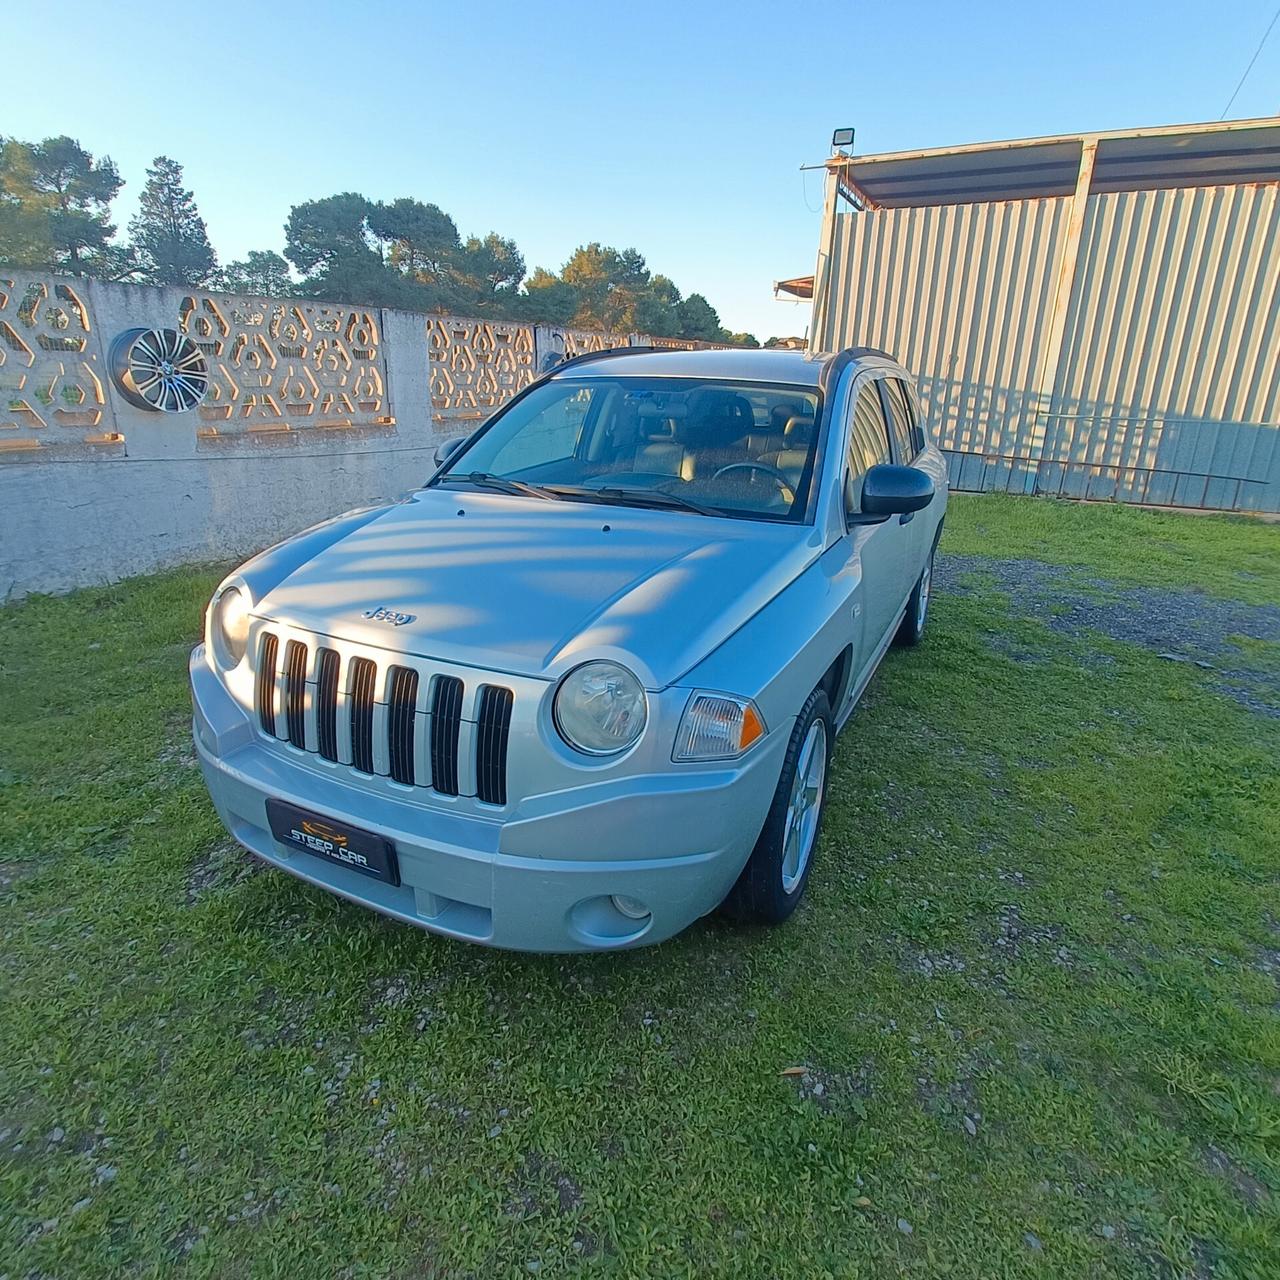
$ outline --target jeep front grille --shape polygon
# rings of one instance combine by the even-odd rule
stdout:
[[[431,719],[431,764],[434,789],[444,794],[457,795],[459,786],[458,773],[458,744],[461,722],[463,682],[455,677],[439,676],[435,680]]]
[[[354,655],[344,666],[339,651],[290,637],[283,646],[275,632],[265,631],[260,636],[255,686],[259,724],[266,735],[367,775],[384,775],[403,785],[428,787],[441,795],[460,795],[464,775],[474,779],[474,794],[483,804],[504,805],[507,801],[507,755],[514,696],[511,689],[486,683],[475,690],[475,722],[467,740],[471,769],[460,770],[460,750],[466,718],[467,690],[462,679],[423,667],[393,664],[380,671],[375,659]]]
[[[317,721],[317,750],[322,757],[334,763],[338,760],[337,715],[338,698],[339,654],[334,650],[325,648],[318,651],[315,700]]]
[[[415,670],[401,666],[393,666],[390,671],[388,726],[389,774],[395,781],[412,786],[415,781],[414,748],[415,712],[419,676]]]
[[[376,664],[370,659],[356,658],[351,661],[349,698],[352,763],[355,770],[372,775],[374,771],[373,725],[375,697]]]
[[[476,751],[477,794],[481,800],[498,805],[506,804],[506,774],[507,752],[513,697],[512,690],[495,686],[482,686],[479,706]]]
[[[273,633],[265,633],[262,639],[260,658],[255,683],[260,720],[263,730],[271,736],[275,736],[275,708],[274,703],[275,673],[278,650],[278,639]]]
[[[290,639],[286,646],[285,673],[286,677],[285,692],[285,708],[289,741],[296,747],[305,748],[306,744],[304,711],[306,688],[307,646],[299,641]]]

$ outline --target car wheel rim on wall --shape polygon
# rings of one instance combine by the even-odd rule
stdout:
[[[191,338],[172,329],[136,329],[122,331],[113,344],[111,354],[112,375],[122,395],[137,408],[168,413],[190,411],[202,402],[208,389],[208,367],[203,353]]]
[[[827,733],[825,723],[819,718],[809,727],[793,779],[783,838],[782,882],[785,893],[792,894],[803,878],[812,854],[822,802],[827,759]]]

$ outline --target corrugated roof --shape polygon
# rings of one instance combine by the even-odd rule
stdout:
[[[1092,140],[1096,145],[1091,193],[1162,188],[1280,182],[1280,116],[1264,119],[992,142],[945,148],[849,157],[833,156],[826,165],[836,171],[847,193],[872,208],[978,203],[1068,195],[1074,192],[1084,143]]]

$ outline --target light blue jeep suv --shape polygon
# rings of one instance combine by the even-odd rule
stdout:
[[[661,941],[720,905],[741,920],[778,924],[794,911],[812,871],[834,738],[891,642],[917,643],[926,625],[933,557],[946,505],[946,463],[927,435],[909,375],[885,353],[861,349],[825,356],[767,351],[664,352],[631,348],[575,359],[528,387],[468,438],[442,444],[430,482],[400,501],[339,516],[253,558],[221,583],[208,610],[206,640],[191,654],[195,741],[211,796],[231,835],[264,861],[347,898],[442,935],[539,952],[608,949]]]

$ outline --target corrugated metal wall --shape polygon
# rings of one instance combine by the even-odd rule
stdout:
[[[835,215],[815,298],[814,347],[873,345],[889,350],[917,375],[923,401],[958,488],[1033,491],[1224,509],[1280,510],[1280,203],[1275,185],[1156,190],[1089,196],[1075,261],[1067,261],[1070,198],[879,210]],[[1054,293],[1063,270],[1073,273],[1061,349],[1053,369],[1050,335]]]
[[[1217,508],[1280,509],[1280,203],[1275,185],[1141,191],[1092,196],[1088,199],[1070,308],[1048,416],[1040,488],[1075,495]]]
[[[1051,307],[1061,261],[1071,200],[1059,198],[992,204],[931,206],[839,215],[835,218],[824,316],[814,323],[817,349],[864,344],[888,350],[916,375],[924,407],[939,443],[948,454],[955,487],[1023,489],[1036,411],[1034,390],[1045,358],[1046,327],[1041,321]]]

